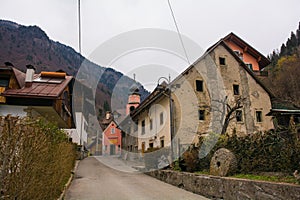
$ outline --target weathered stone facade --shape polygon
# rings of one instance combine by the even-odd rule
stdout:
[[[192,144],[197,144],[200,136],[205,136],[214,133],[221,134],[227,113],[229,113],[228,108],[233,106],[237,101],[241,101],[241,107],[233,112],[230,117],[226,133],[231,134],[235,133],[239,136],[241,136],[261,131],[266,131],[273,128],[272,118],[265,115],[271,110],[271,99],[272,95],[262,84],[236,53],[227,45],[225,41],[221,40],[209,49],[206,53],[169,84],[164,91],[155,90],[133,113],[132,120],[137,122],[137,130],[135,130],[138,151],[143,152],[150,147],[161,147],[168,146],[172,137],[172,144],[173,154],[178,155]],[[160,113],[163,113],[164,118],[163,126],[159,123]],[[164,144],[160,143],[163,137]],[[261,62],[253,59],[253,62]],[[152,120],[152,126],[150,126],[150,120]],[[129,132],[132,134],[132,127]],[[156,128],[153,130],[154,123]],[[170,93],[171,95],[171,104],[170,101]],[[158,113],[153,114],[154,111]]]

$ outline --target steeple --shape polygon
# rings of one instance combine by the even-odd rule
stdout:
[[[139,92],[139,87],[135,83],[131,86],[130,91],[128,98],[128,102],[126,108],[126,115],[129,115],[135,108],[139,106],[140,102],[140,96],[141,96]],[[134,75],[134,81],[135,79],[135,73]]]

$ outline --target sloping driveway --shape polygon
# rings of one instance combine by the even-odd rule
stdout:
[[[66,194],[65,199],[70,200],[99,200],[103,199],[112,200],[114,199],[119,200],[127,199],[150,200],[159,199],[159,200],[178,199],[203,200],[207,198],[194,194],[165,183],[143,174],[124,164],[124,162],[116,158],[98,157],[88,157],[79,163],[78,167],[75,174],[75,178],[73,181]]]

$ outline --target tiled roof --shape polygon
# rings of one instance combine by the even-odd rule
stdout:
[[[61,95],[61,94],[70,82],[72,80],[72,76],[66,76],[64,80],[63,78],[60,83],[51,83],[51,81],[45,82],[33,82],[31,87],[23,87],[20,89],[12,89],[6,90],[3,94],[4,96],[9,97],[13,97],[34,98],[42,98],[51,99],[56,98]]]

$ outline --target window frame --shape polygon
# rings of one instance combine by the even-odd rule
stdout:
[[[115,134],[115,127],[112,127],[110,130],[111,134]]]
[[[0,76],[0,87],[3,87],[8,88],[9,86],[10,81],[10,77],[6,76]],[[4,82],[1,82],[2,81]]]
[[[256,112],[255,110],[255,116],[257,124],[258,123],[262,123],[263,122],[263,118],[262,111],[261,110],[257,110]]]
[[[164,138],[160,138],[160,147],[163,148],[164,146]]]
[[[205,110],[203,109],[199,109],[198,112],[198,120],[201,121],[205,121]]]
[[[145,133],[145,120],[142,120],[141,123],[141,134],[144,135]]]
[[[243,111],[239,109],[235,111],[235,116],[236,122],[243,122]],[[241,114],[238,114],[239,113]]]
[[[253,70],[253,64],[251,63],[245,63],[245,64],[249,70],[250,69],[252,72]]]
[[[221,66],[225,66],[226,64],[226,58],[223,56],[219,56],[219,63]]]
[[[164,121],[164,116],[162,111],[160,114],[160,125],[163,125]]]
[[[149,121],[150,130],[154,129],[153,128],[153,120],[151,118]]]
[[[240,95],[240,89],[239,84],[233,84],[233,94],[236,95]]]
[[[204,88],[203,87],[203,80],[197,80],[195,81],[196,87],[196,91],[201,92],[203,92]]]

